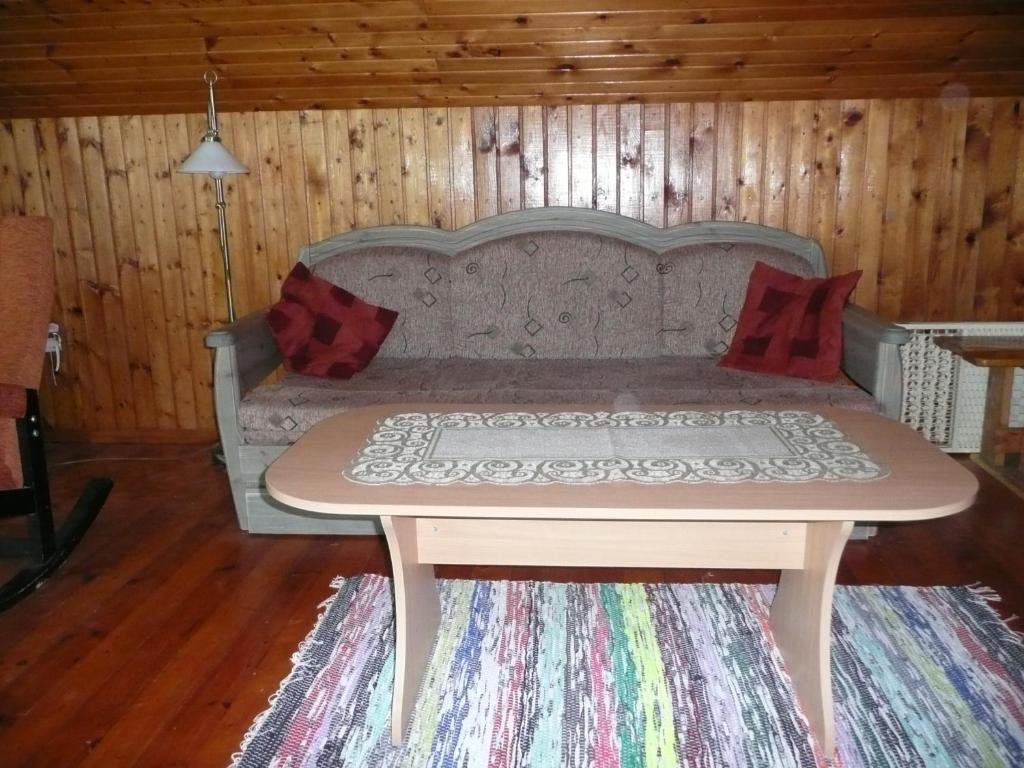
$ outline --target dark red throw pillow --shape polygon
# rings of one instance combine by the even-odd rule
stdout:
[[[329,378],[347,379],[367,366],[379,350],[398,317],[398,312],[369,304],[347,291],[313,275],[303,263],[295,266],[282,285],[281,298],[268,312],[267,321],[287,369],[303,374]]]
[[[845,304],[861,275],[861,270],[830,278],[805,278],[773,268],[757,261],[751,274],[744,303],[733,340],[727,353],[719,360],[719,366],[826,381],[834,380],[839,374],[842,350],[842,315]]]

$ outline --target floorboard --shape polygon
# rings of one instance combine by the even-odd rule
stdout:
[[[373,537],[334,538],[250,536],[237,531],[223,470],[211,462],[209,449],[192,446],[54,445],[49,452],[57,512],[68,509],[88,476],[105,475],[115,478],[115,490],[85,539],[59,571],[34,594],[0,616],[0,762],[4,767],[225,766],[250,723],[290,669],[290,656],[312,625],[333,576],[388,571],[384,542]],[[982,481],[978,503],[966,513],[941,520],[883,527],[872,541],[849,543],[840,567],[839,582],[846,584],[985,584],[1003,596],[997,607],[1005,616],[1024,614],[1024,500],[965,458],[964,463]],[[538,579],[570,581],[775,581],[778,572],[760,571],[570,568],[440,567],[443,577]]]

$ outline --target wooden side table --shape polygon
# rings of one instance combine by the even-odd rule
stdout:
[[[1024,366],[1024,337],[1018,336],[940,336],[933,339],[935,344],[974,365],[989,368],[989,375],[984,418],[980,459],[995,468],[1003,467],[1008,464],[1019,465],[1021,452],[1024,447],[1024,427],[1010,427],[1009,420],[1015,368]]]

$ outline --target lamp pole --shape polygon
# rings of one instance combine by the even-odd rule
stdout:
[[[228,308],[228,319],[232,324],[236,319],[236,315],[233,295],[229,247],[227,234],[226,211],[226,202],[224,192],[223,178],[215,177],[214,182],[220,244],[222,253],[226,297]]]

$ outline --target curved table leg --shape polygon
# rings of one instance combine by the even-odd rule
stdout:
[[[770,613],[772,630],[794,684],[795,690],[814,734],[818,739],[827,758],[832,758],[835,747],[835,733],[831,684],[830,645],[833,592],[839,560],[853,526],[851,521],[808,522],[803,570],[783,570]]]
[[[391,728],[392,744],[397,746],[402,743],[411,710],[415,701],[429,655],[439,627],[440,605],[433,565],[419,562],[417,547],[415,518],[382,516],[380,520],[388,543],[394,580],[395,606],[395,632],[396,638]]]

